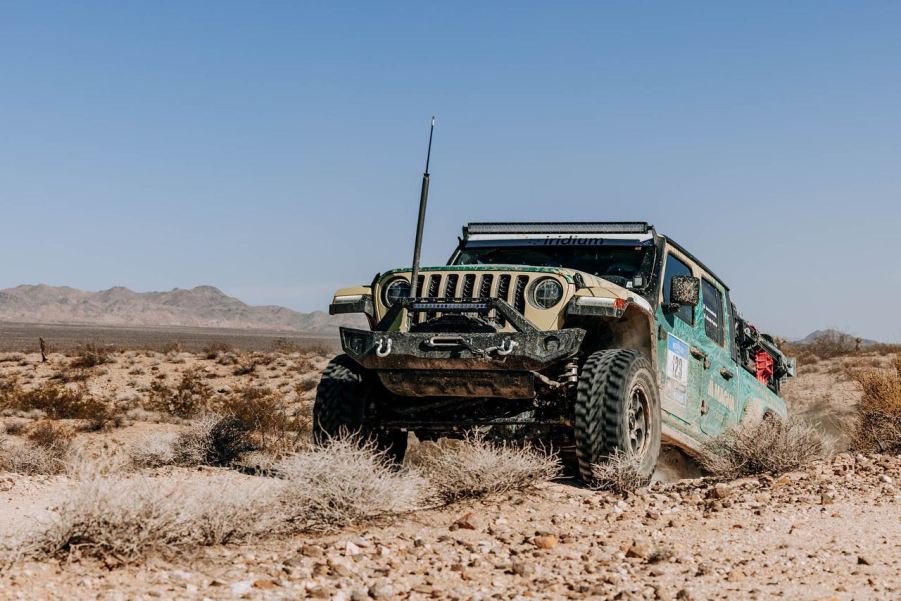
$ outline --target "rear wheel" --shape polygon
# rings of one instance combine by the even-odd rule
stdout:
[[[358,433],[364,441],[368,440],[395,462],[400,463],[405,455],[407,443],[407,433],[402,431],[373,429],[365,423],[366,411],[370,403],[381,394],[386,394],[378,382],[360,366],[346,355],[339,355],[330,362],[324,370],[318,386],[313,411],[313,441],[319,444],[327,442],[331,437]]]
[[[649,479],[653,473],[660,451],[661,429],[661,415],[658,391],[653,371],[648,361],[633,350],[604,350],[591,354],[582,368],[577,387],[574,422],[574,436],[580,477],[587,482],[592,476],[592,465],[603,461],[612,454],[618,452],[635,455],[640,475]]]

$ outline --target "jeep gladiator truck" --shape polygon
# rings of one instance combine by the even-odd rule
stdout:
[[[584,480],[591,477],[591,466],[618,452],[636,454],[642,475],[651,477],[662,444],[674,445],[694,455],[705,441],[742,421],[786,417],[786,404],[779,394],[782,380],[794,374],[794,363],[779,350],[772,337],[762,334],[738,315],[726,284],[687,250],[646,223],[472,223],[463,228],[462,239],[445,267],[423,267],[411,295],[411,269],[395,269],[376,276],[370,285],[338,290],[329,313],[364,313],[371,329],[340,328],[343,351],[324,369],[314,405],[314,436],[321,441],[344,430],[361,431],[397,461],[403,458],[409,431],[421,440],[460,435],[469,429],[486,429],[503,437],[527,438],[560,451]]]

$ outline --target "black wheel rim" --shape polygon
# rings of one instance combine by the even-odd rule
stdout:
[[[645,453],[650,441],[650,406],[647,393],[639,383],[632,387],[629,397],[627,430],[629,450],[640,457]]]

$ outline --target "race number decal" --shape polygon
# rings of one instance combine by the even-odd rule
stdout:
[[[689,346],[682,340],[670,334],[667,340],[666,375],[666,380],[664,388],[664,396],[684,408],[687,402],[688,375],[689,363]]]

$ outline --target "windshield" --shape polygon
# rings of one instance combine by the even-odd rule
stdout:
[[[635,276],[642,276],[643,281],[636,286],[640,287],[648,282],[653,258],[653,247],[645,246],[598,246],[594,247],[578,246],[533,246],[515,246],[462,248],[453,262],[454,265],[519,265],[568,268],[577,270],[603,278],[623,286],[634,281]]]

